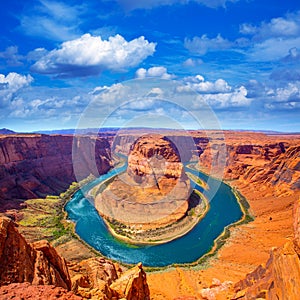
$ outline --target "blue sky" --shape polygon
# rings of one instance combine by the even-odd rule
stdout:
[[[293,0],[147,0],[62,1],[40,0],[27,1],[11,0],[5,3],[0,13],[0,126],[19,131],[83,127],[120,126],[152,126],[163,127],[245,129],[291,131],[300,131],[300,2]]]

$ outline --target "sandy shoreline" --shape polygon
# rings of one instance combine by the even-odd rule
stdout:
[[[205,216],[209,210],[210,206],[208,201],[202,194],[201,198],[203,199],[205,206],[205,208],[203,212],[201,212],[201,215],[193,218],[182,230],[177,230],[177,232],[172,234],[171,233],[165,238],[156,241],[144,240],[135,240],[125,236],[118,234],[112,227],[109,221],[108,221],[104,218],[102,218],[105,223],[107,228],[112,235],[116,238],[129,244],[136,245],[157,245],[165,243],[170,242],[183,236],[193,229]],[[176,226],[181,225],[180,222],[185,220],[185,219],[190,217],[191,216],[186,216],[186,217],[177,223],[175,223],[168,227],[169,232],[170,231],[176,229]]]

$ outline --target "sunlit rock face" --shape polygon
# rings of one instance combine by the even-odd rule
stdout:
[[[133,226],[143,229],[162,227],[177,221],[185,215],[188,209],[188,200],[191,190],[189,180],[184,171],[180,156],[174,144],[166,137],[155,134],[141,136],[131,146],[129,155],[127,172],[116,178],[102,193],[97,196],[95,201],[96,207],[101,215],[111,220],[113,219],[125,224]]]
[[[183,166],[180,160],[180,157],[175,145],[167,138],[159,135],[152,135],[148,136],[144,136],[140,138],[133,144],[128,160],[128,174],[133,178],[135,182],[143,186],[152,185],[158,185],[160,180],[164,178],[171,178],[176,179],[181,177]]]

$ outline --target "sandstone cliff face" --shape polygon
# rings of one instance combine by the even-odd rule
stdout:
[[[143,270],[141,262],[136,267],[132,268],[124,273],[121,277],[114,282],[111,286],[112,289],[115,290],[119,298],[125,299],[140,300],[150,300],[150,293],[148,285],[146,279],[146,274]]]
[[[277,186],[282,189],[287,190],[291,189],[294,190],[299,189],[300,185],[300,145],[292,145],[288,142],[274,142],[266,143],[262,141],[258,141],[252,144],[240,143],[229,139],[225,147],[226,151],[223,161],[218,162],[218,158],[221,155],[214,145],[218,142],[213,141],[204,148],[199,160],[200,165],[210,172],[213,160],[217,161],[219,169],[215,175],[222,178],[231,180],[236,179],[242,182],[254,184],[259,183],[262,187],[268,185]]]
[[[56,250],[46,241],[42,241],[31,244],[28,244],[15,228],[15,224],[8,218],[0,218],[0,285],[15,283],[29,282],[33,284],[42,285],[53,285],[62,287],[69,290],[71,289],[71,282],[65,260],[57,254]]]
[[[104,300],[117,299],[147,300],[150,299],[150,293],[146,278],[146,274],[143,269],[141,264],[138,265],[124,272],[122,270],[119,266],[104,258],[93,258],[91,259],[85,260],[71,268],[71,273],[73,273],[72,280],[72,291],[86,299],[100,299]]]
[[[269,165],[272,159],[284,152],[284,145],[280,146],[280,143],[270,144],[272,145],[264,144],[240,144],[229,140],[223,149],[226,151],[224,157],[226,161],[219,163],[219,167],[224,169],[224,175],[226,179],[237,179],[248,171],[253,167],[261,168],[262,170],[265,165]],[[200,157],[200,164],[207,168],[211,168],[212,160],[221,155],[218,151],[217,143],[213,141],[204,149],[204,153]],[[219,171],[223,171],[222,169]]]
[[[108,171],[111,166],[110,145],[105,139],[86,137],[78,137],[78,151],[72,155],[73,136],[21,135],[15,135],[13,136],[0,136],[0,199],[24,199],[42,197],[48,194],[58,194],[66,189],[72,182],[83,178],[91,173],[103,173]],[[74,174],[74,161],[76,164],[76,174]],[[97,169],[92,165],[94,161]],[[77,173],[82,178],[78,178]]]
[[[287,149],[285,153],[280,155],[277,160],[274,160],[274,164],[277,162],[278,166],[272,177],[271,182],[274,185],[285,185],[290,188],[294,190],[300,189],[300,146],[292,146]]]
[[[131,147],[131,151],[128,158],[128,164],[127,173],[118,177],[100,194],[96,196],[95,205],[100,214],[109,220],[115,220],[123,224],[144,230],[159,227],[163,227],[180,219],[185,215],[188,209],[188,199],[190,195],[190,183],[183,169],[179,154],[173,143],[166,137],[152,134],[140,137]]]
[[[164,135],[170,141],[174,144],[180,153],[180,160],[183,162],[187,162],[194,158],[195,161],[207,146],[209,142],[210,138],[204,133],[200,136],[191,134],[185,131],[179,135],[179,132],[170,132],[166,131]],[[141,132],[139,134],[135,133],[129,134],[124,132],[120,132],[114,137],[110,137],[111,148],[117,153],[121,153],[128,156],[132,149],[133,144],[141,137],[144,136]],[[143,132],[145,137],[147,134],[147,132]],[[148,137],[149,135],[154,134],[148,132]]]
[[[246,276],[246,279],[236,284],[235,288],[237,293],[233,299],[255,299],[259,298],[266,299],[270,299],[295,300],[299,299],[300,281],[300,263],[299,258],[291,242],[287,242],[282,248],[272,250],[271,253],[270,258],[266,264],[266,266],[260,266],[254,271]]]
[[[262,162],[258,165],[248,165],[245,170],[243,174],[241,174],[244,180],[250,183],[254,183],[259,182],[265,184],[270,184],[274,186],[280,186],[287,189],[293,189],[291,190],[299,189],[300,185],[300,146],[291,146],[287,148],[280,147],[278,150],[279,144],[273,145],[273,149],[277,149],[277,151],[274,151],[271,156],[269,152],[266,152],[265,153],[265,162]],[[265,147],[264,150],[268,149],[268,147]],[[266,153],[268,153],[267,157]]]
[[[158,135],[148,135],[140,137],[131,147],[131,150],[128,159],[128,172],[137,183],[146,183],[151,180],[150,184],[153,184],[151,179],[155,176],[158,180],[161,176],[179,178],[182,172],[183,166],[180,159],[180,155],[176,147],[168,138]]]
[[[297,253],[300,255],[300,199],[298,199],[294,206],[294,242]]]
[[[134,267],[124,272],[117,264],[103,258],[92,258],[83,261],[69,268],[72,275],[72,291],[86,299],[98,299],[107,300],[114,299],[143,300],[150,300],[150,293],[146,278],[146,274],[143,269],[141,263]]]
[[[110,288],[110,285],[121,275],[122,271],[121,269],[110,261],[106,259],[102,258],[92,258],[90,259],[84,260],[70,268],[70,271],[72,275],[72,291],[81,296],[88,299],[94,298],[97,299],[112,299],[114,296],[117,300],[117,292]]]
[[[298,137],[294,141],[291,137],[283,136],[269,136],[263,133],[241,132],[220,132],[216,131],[206,132],[192,132],[181,134],[171,133],[166,132],[166,136],[175,144],[181,155],[181,161],[187,161],[193,157],[199,157],[200,165],[205,168],[208,173],[228,180],[237,179],[243,180],[248,183],[253,183],[257,182],[275,185],[285,188],[299,189],[300,185],[299,174],[300,165],[299,160],[299,141]],[[118,151],[125,154],[128,154],[141,135],[136,134],[130,135],[121,133],[114,139],[114,148]],[[143,172],[146,167],[146,163],[142,163],[139,171]],[[146,150],[147,144],[139,146]],[[187,136],[188,133],[192,136],[193,142]],[[151,152],[146,154],[151,156]]]
[[[133,144],[138,137],[138,135],[122,133],[121,133],[112,138],[111,142],[111,146],[114,152],[117,153],[121,153],[125,155],[127,155],[129,154],[131,145]]]

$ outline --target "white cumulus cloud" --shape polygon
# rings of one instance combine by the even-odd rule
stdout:
[[[161,66],[156,66],[158,67],[152,67],[148,69],[142,68],[138,69],[136,72],[136,78],[141,79],[143,79],[147,77],[154,77],[164,79],[170,79],[174,78],[174,75],[168,73],[167,69],[166,68]]]
[[[279,37],[278,38],[270,38],[263,41],[259,43],[254,44],[252,48],[248,52],[248,56],[251,60],[256,61],[275,61],[283,58],[294,49],[300,48],[300,37],[293,38],[289,39],[283,39]]]
[[[204,100],[205,102],[214,108],[219,109],[234,107],[245,107],[250,105],[253,99],[247,98],[247,94],[248,94],[247,90],[244,86],[240,86],[240,87],[235,89],[231,92],[227,92],[215,94],[204,94],[197,96],[200,101],[200,103]],[[194,104],[196,108],[199,103],[194,103]]]
[[[256,40],[263,40],[267,38],[282,37],[295,37],[299,36],[300,30],[300,14],[298,11],[297,13],[289,14],[283,17],[273,18],[268,22],[263,22],[256,26],[252,24],[245,23],[240,26],[240,33],[248,35],[253,35]]]
[[[147,95],[149,97],[162,97],[164,94],[163,90],[161,88],[157,87],[154,88],[153,87]]]
[[[186,59],[183,63],[183,66],[186,67],[193,67],[203,64],[203,61],[200,59],[195,59],[190,58]]]
[[[257,24],[245,23],[240,25],[240,34],[244,35],[234,40],[230,40],[225,38],[220,34],[215,37],[210,37],[205,34],[201,36],[196,36],[192,38],[185,38],[184,45],[190,52],[200,56],[210,52],[218,52],[226,50],[234,51],[239,54],[242,54],[251,61],[265,61],[265,62],[283,59],[291,49],[300,48],[300,11],[289,13],[283,16],[271,19]],[[193,66],[193,61],[187,59],[186,66]]]
[[[32,76],[28,75],[21,75],[17,73],[13,72],[12,72],[7,75],[1,74],[0,75],[0,81],[1,87],[0,85],[0,90],[9,90],[14,92],[22,88],[23,87],[28,86],[33,80]]]
[[[178,85],[177,91],[180,92],[190,92],[192,91],[202,93],[223,93],[232,91],[230,86],[225,80],[221,79],[217,79],[215,82],[205,81],[204,77],[200,75],[197,75],[193,77],[188,77],[184,78],[184,84],[179,86]]]
[[[193,107],[196,109],[202,106],[203,101],[208,104],[214,108],[219,109],[233,107],[241,107],[250,106],[252,99],[247,97],[248,93],[247,89],[243,86],[233,88],[223,79],[218,79],[213,82],[209,81],[205,81],[204,77],[200,75],[197,75],[184,78],[182,84],[177,87],[177,93],[187,93],[196,92],[200,95],[196,98],[200,101],[193,102]]]
[[[14,100],[17,96],[17,93],[23,88],[29,86],[33,79],[30,75],[21,75],[17,73],[13,72],[12,72],[7,75],[1,74],[0,75],[0,107],[7,106],[11,106],[9,102]]]
[[[96,87],[90,94],[92,97],[93,101],[102,105],[121,103],[123,98],[127,95],[128,91],[128,88],[122,84],[121,83],[117,83],[110,86]]]
[[[281,59],[286,56],[290,49],[300,48],[300,11],[293,13],[289,13],[282,17],[273,18],[267,22],[261,22],[260,24],[256,25],[246,23],[240,26],[240,33],[250,36],[252,45],[247,54],[250,59],[256,61],[271,61]]]
[[[63,43],[59,49],[54,49],[41,58],[34,64],[32,68],[35,72],[45,74],[53,74],[62,77],[76,77],[87,76],[99,74],[102,70],[122,71],[128,68],[136,66],[149,56],[154,53],[156,44],[148,41],[142,36],[127,42],[121,35],[111,36],[108,40],[104,40],[99,36],[94,36],[86,34],[77,39],[69,41]]]
[[[282,87],[272,88],[267,89],[266,93],[270,98],[270,99],[274,100],[278,102],[287,102],[294,101],[296,98],[299,103],[300,101],[300,82],[297,82],[293,83],[288,83]]]

